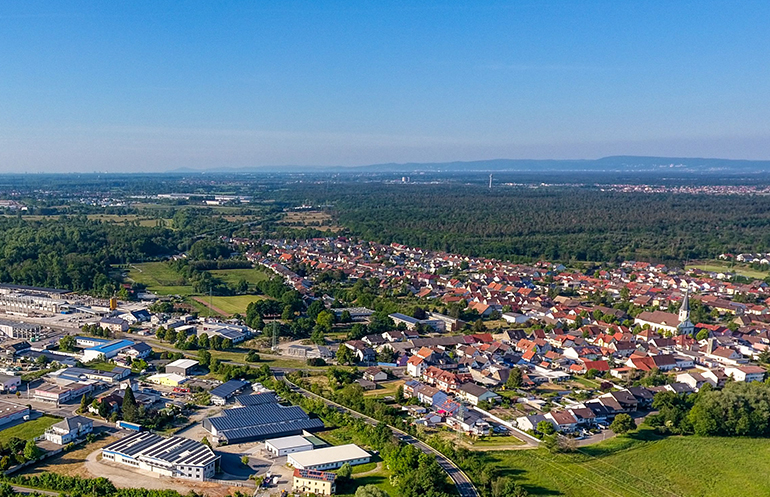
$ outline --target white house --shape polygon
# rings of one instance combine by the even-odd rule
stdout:
[[[766,371],[763,367],[747,365],[745,366],[725,367],[725,374],[732,377],[735,381],[745,382],[764,381]]]
[[[66,418],[47,429],[44,436],[47,441],[60,445],[64,445],[84,436],[93,431],[93,421],[87,418],[80,416]]]

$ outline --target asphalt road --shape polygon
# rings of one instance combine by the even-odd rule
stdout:
[[[435,449],[399,429],[389,425],[395,436],[400,440],[404,442],[415,446],[423,452],[429,454],[435,455],[437,462],[447,473],[454,483],[461,497],[479,497],[477,490],[468,477],[450,460]],[[372,424],[377,424],[380,422],[375,419],[336,403],[323,397],[319,396],[296,385],[289,381],[284,375],[283,371],[273,371],[276,378],[285,382],[295,391],[305,395],[317,398],[328,404],[343,410],[355,417],[363,419]]]

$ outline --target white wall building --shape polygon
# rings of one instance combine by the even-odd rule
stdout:
[[[325,470],[338,468],[342,466],[346,463],[353,465],[363,464],[371,461],[371,456],[368,452],[354,444],[348,444],[346,445],[336,446],[307,451],[289,454],[286,461],[295,468],[304,469]]]
[[[310,451],[314,448],[313,444],[304,437],[299,435],[295,436],[291,436],[266,440],[265,445],[266,450],[274,456],[278,457],[298,452]]]

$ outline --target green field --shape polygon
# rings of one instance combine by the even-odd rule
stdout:
[[[270,275],[265,270],[258,268],[252,269],[236,269],[214,270],[210,270],[211,275],[219,279],[228,284],[237,284],[242,279],[246,280],[251,285],[269,279]]]
[[[204,299],[207,303],[210,302],[215,308],[220,310],[227,314],[231,315],[237,313],[244,315],[246,314],[246,309],[249,303],[266,298],[262,296],[252,295],[239,295],[237,296],[214,296],[210,298],[206,297]]]
[[[731,496],[770,495],[770,480],[764,477],[770,470],[770,439],[681,437],[659,438],[646,429],[629,437],[619,437],[585,448],[574,454],[550,454],[544,449],[484,453],[487,461],[498,466],[502,473],[516,478],[532,495],[565,495],[578,497],[609,496],[647,497],[670,496]]]
[[[145,285],[149,291],[162,295],[188,295],[192,293],[192,286],[188,285],[182,285],[183,277],[175,271],[164,262],[147,262],[147,263],[132,264],[128,272],[128,278],[138,283]]]
[[[43,434],[47,428],[60,421],[60,419],[50,416],[42,416],[42,417],[29,421],[23,423],[0,431],[0,444],[6,444],[10,439],[15,437],[25,440],[30,440]]]
[[[756,270],[746,265],[735,264],[732,268],[726,263],[722,263],[715,261],[705,263],[691,264],[686,266],[687,269],[693,268],[711,272],[727,272],[732,273],[749,278],[763,279],[769,276],[770,272]]]

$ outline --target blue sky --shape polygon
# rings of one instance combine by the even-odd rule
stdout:
[[[0,171],[161,171],[182,167],[205,168],[274,165],[350,165],[389,162],[469,160],[493,158],[592,158],[617,154],[692,156],[768,159],[770,155],[770,34],[770,2],[649,1],[373,2],[253,2],[155,2],[0,2]]]

